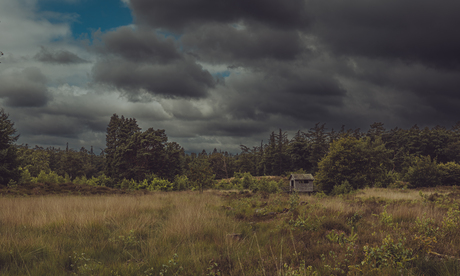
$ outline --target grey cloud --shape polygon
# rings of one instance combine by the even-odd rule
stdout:
[[[302,40],[298,31],[294,30],[285,30],[273,29],[258,25],[250,25],[246,28],[242,29],[238,29],[227,24],[207,24],[186,33],[180,38],[186,50],[196,55],[202,60],[215,63],[230,62],[242,62],[246,60],[255,60],[268,58],[286,60],[293,60],[306,50]]]
[[[216,81],[209,72],[203,69],[201,65],[197,64],[193,58],[187,57],[180,53],[171,39],[161,39],[154,32],[143,29],[133,30],[127,27],[123,27],[103,35],[102,40],[103,44],[98,49],[101,56],[92,69],[92,75],[94,82],[113,86],[123,93],[129,100],[134,102],[146,99],[141,95],[147,94],[169,98],[202,98],[207,96],[209,89],[215,86]]]
[[[395,0],[383,1],[376,1],[356,0],[348,1],[334,0],[330,1],[314,0],[308,0],[308,9],[310,16],[315,18],[310,31],[328,48],[339,55],[347,55],[364,56],[374,58],[392,58],[410,62],[421,62],[430,66],[450,68],[459,68],[460,56],[458,50],[460,46],[460,38],[457,34],[457,28],[460,24],[460,18],[457,12],[460,8],[460,2],[452,0],[445,1],[441,4],[435,4],[431,1],[425,0],[418,1],[414,0],[402,1]]]
[[[127,60],[135,62],[166,63],[182,58],[175,46],[172,38],[160,39],[154,31],[144,29],[134,30],[128,27],[122,27],[115,31],[105,34],[102,39],[104,44],[100,51],[105,54],[109,53]]]
[[[53,52],[46,48],[42,46],[40,51],[34,56],[35,59],[42,62],[54,64],[64,64],[66,65],[71,64],[86,63],[89,62],[79,57],[75,54],[66,50],[61,50],[55,51]]]
[[[25,69],[22,71],[0,76],[0,98],[3,98],[6,106],[17,107],[37,107],[46,105],[50,97],[46,84],[47,81],[45,77],[38,68],[32,67]]]
[[[228,100],[227,108],[235,118],[248,118],[252,119],[265,120],[272,115],[285,115],[297,120],[314,119],[321,117],[325,119],[328,117],[330,107],[336,107],[341,106],[346,95],[346,91],[341,86],[337,80],[323,72],[303,67],[292,66],[292,67],[279,65],[269,70],[263,71],[244,78],[231,78],[226,82],[236,91],[241,91],[245,96],[238,93]]]
[[[288,29],[302,27],[308,25],[308,20],[305,13],[306,9],[305,0],[299,0],[282,1],[274,0],[244,0],[222,1],[192,0],[130,0],[130,6],[136,19],[142,24],[146,24],[155,28],[162,28],[179,31],[195,23],[214,22],[233,23],[240,20],[257,21],[275,27],[284,28]]]
[[[142,93],[142,90],[155,95],[159,95],[168,98],[184,97],[185,98],[199,98],[207,96],[207,90],[215,85],[215,81],[208,71],[203,70],[201,66],[189,60],[181,60],[176,62],[163,65],[151,64],[140,64],[118,59],[102,61],[97,62],[92,71],[94,80],[98,82],[113,85],[129,94]]]

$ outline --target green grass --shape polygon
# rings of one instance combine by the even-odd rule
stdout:
[[[121,195],[67,196],[52,195],[25,197],[0,197],[0,275],[456,275],[460,269],[460,237],[456,234],[460,229],[459,197],[456,188],[444,188],[436,190],[412,191],[392,189],[368,189],[349,195],[337,197],[295,196],[276,194],[209,191],[205,192],[180,192]]]

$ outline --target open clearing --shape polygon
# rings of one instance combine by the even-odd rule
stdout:
[[[460,229],[459,192],[455,187],[424,190],[368,189],[349,195],[337,197],[239,192],[210,190],[203,193],[189,191],[164,193],[81,196],[70,195],[66,196],[51,195],[26,197],[0,197],[0,275],[162,275],[232,275],[442,275],[456,275],[460,270],[460,238],[457,234]]]

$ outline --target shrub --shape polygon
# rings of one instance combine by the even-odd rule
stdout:
[[[173,189],[177,191],[182,190],[183,190],[187,189],[188,179],[186,175],[176,175],[174,179],[173,185]]]
[[[387,172],[391,166],[390,153],[385,147],[384,143],[379,139],[372,141],[366,138],[358,139],[347,136],[333,142],[330,147],[329,152],[318,164],[319,169],[315,177],[315,185],[327,194],[331,193],[336,185],[340,185],[347,180],[353,189],[358,189],[363,188],[368,185],[373,185],[380,183],[379,185],[386,185],[387,179]]]
[[[158,178],[154,178],[147,187],[147,190],[151,191],[155,190],[166,191],[172,191],[174,188],[174,184],[165,179]]]
[[[437,167],[439,172],[440,178],[440,182],[444,185],[451,186],[460,184],[460,164],[458,164],[454,162],[447,162],[449,163],[440,164],[439,163]]]
[[[409,182],[411,184],[416,187],[433,187],[439,184],[439,173],[437,165],[436,160],[432,160],[430,156],[420,156],[415,158],[404,177],[404,180]]]
[[[342,182],[342,184],[335,186],[334,187],[331,193],[332,195],[336,195],[347,194],[353,191],[353,187],[351,186],[347,180],[346,180]]]
[[[28,169],[24,169],[20,168],[19,169],[21,173],[21,177],[19,182],[22,183],[28,183],[32,182],[33,177],[31,175]]]
[[[263,179],[260,180],[256,182],[258,184],[254,184],[254,191],[260,191],[270,193],[275,193],[279,191],[280,191],[279,184],[279,183],[273,180]]]
[[[363,248],[365,256],[361,264],[363,266],[367,269],[361,270],[364,272],[369,269],[368,271],[382,271],[379,269],[386,267],[403,269],[409,261],[413,260],[413,250],[405,247],[403,243],[406,239],[401,239],[396,242],[388,235],[382,242],[382,245],[380,246],[371,247],[366,245]]]

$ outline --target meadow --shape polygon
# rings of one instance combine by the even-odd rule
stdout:
[[[459,209],[460,191],[455,187],[441,187],[422,190],[364,188],[352,194],[332,197],[319,193],[315,195],[209,190],[203,193],[190,191],[176,192],[155,192],[144,194],[93,195],[0,196],[0,275],[460,275],[460,269],[460,213]]]

